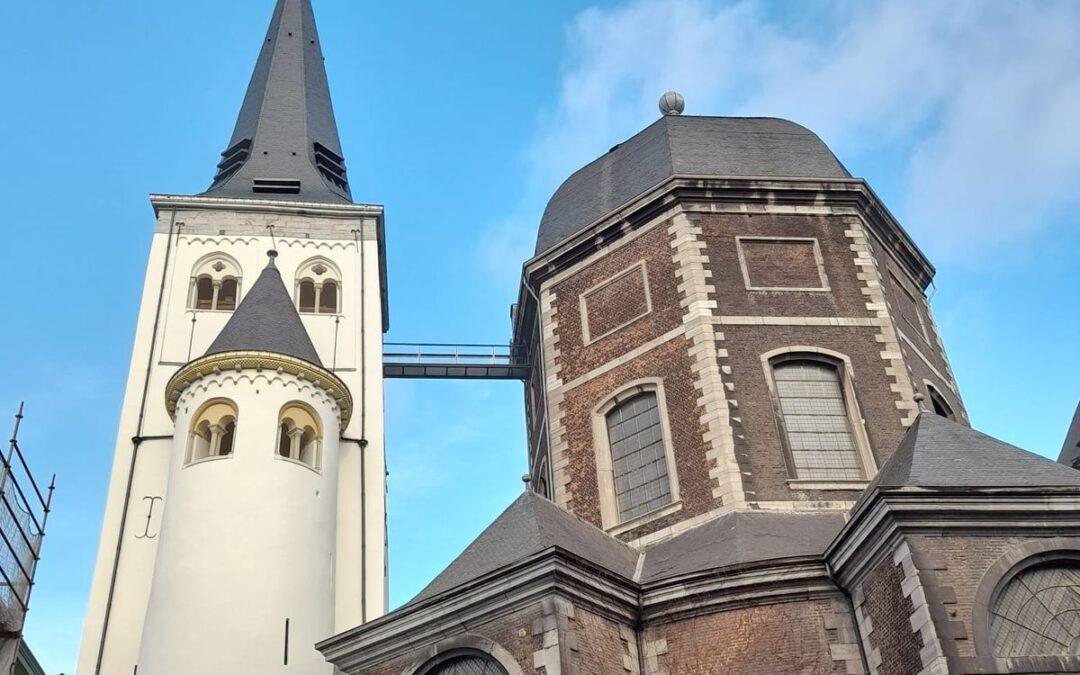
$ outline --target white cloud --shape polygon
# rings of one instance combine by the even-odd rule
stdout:
[[[855,173],[886,157],[901,192],[890,206],[934,258],[953,259],[1000,252],[1047,227],[1053,218],[1080,203],[1077,177],[1080,162],[1080,2],[996,3],[964,1],[862,2],[828,6],[749,0],[735,4],[706,0],[638,0],[614,8],[585,10],[568,28],[565,70],[556,104],[544,114],[530,152],[532,173],[521,211],[535,216],[508,218],[526,230],[514,238],[505,222],[499,226],[499,255],[486,255],[492,267],[509,252],[505,242],[530,241],[543,204],[564,177],[657,117],[656,98],[668,88],[685,94],[688,113],[781,116],[800,122],[818,133]]]

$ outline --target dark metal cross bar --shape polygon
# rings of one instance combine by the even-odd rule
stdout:
[[[514,345],[431,343],[384,343],[383,364],[384,377],[403,379],[471,379],[506,380],[526,380],[530,373],[530,365],[524,348]]]

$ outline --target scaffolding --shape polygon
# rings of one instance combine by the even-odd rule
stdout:
[[[0,673],[9,672],[18,653],[40,553],[55,487],[55,474],[43,493],[28,466],[18,439],[24,406],[20,403],[8,449],[0,458],[2,462],[0,469]]]

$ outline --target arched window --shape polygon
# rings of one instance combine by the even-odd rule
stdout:
[[[214,281],[208,276],[202,276],[197,278],[196,285],[196,295],[195,308],[207,310],[214,308]]]
[[[439,660],[428,668],[419,671],[425,675],[507,675],[506,669],[494,659],[482,653],[470,651]]]
[[[213,458],[220,458],[230,456],[234,450],[237,418],[237,410],[235,404],[227,399],[215,399],[203,405],[193,418],[191,423],[185,464]]]
[[[317,414],[308,406],[298,403],[291,403],[284,408],[279,416],[277,454],[281,457],[302,463],[317,471],[321,468],[321,454],[322,430]]]
[[[771,372],[781,420],[795,478],[805,480],[838,481],[859,481],[865,479],[865,473],[859,460],[859,453],[840,364],[815,354],[785,354],[770,361]]]
[[[238,305],[241,274],[239,266],[234,259],[222,253],[216,253],[205,257],[196,264],[192,272],[191,293],[189,305],[192,309],[231,311]]]
[[[990,642],[994,655],[1000,658],[1031,656],[1067,656],[1080,655],[1080,559],[1054,559],[1023,569],[1002,586],[991,603],[989,628]]]
[[[306,279],[300,281],[299,285],[298,302],[300,312],[305,313],[314,313],[316,308],[316,291],[314,282]]]
[[[641,391],[617,402],[605,415],[619,523],[625,522],[664,507],[673,501],[671,485],[669,478],[664,437],[656,391]]]
[[[926,384],[930,400],[934,413],[940,416],[951,420],[955,420],[955,416],[953,410],[946,400],[940,393],[940,392],[931,385]]]
[[[341,272],[329,259],[318,257],[304,262],[297,270],[297,303],[299,311],[303,313],[337,314],[341,307]]]
[[[319,313],[336,313],[338,310],[338,290],[337,283],[331,280],[329,280],[323,283],[320,294]]]
[[[238,283],[236,279],[228,278],[223,280],[220,285],[215,309],[222,310],[231,310],[236,309],[238,289]]]

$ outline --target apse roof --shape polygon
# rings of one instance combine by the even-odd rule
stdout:
[[[352,202],[320,44],[310,0],[278,0],[228,147],[223,153],[211,186],[204,196],[235,198],[262,198],[303,202],[348,203]]]
[[[206,355],[237,351],[263,351],[294,357],[321,366],[321,362],[294,304],[274,263],[276,252],[271,252],[267,265],[208,350]]]
[[[1080,486],[1080,472],[992,437],[933,413],[923,412],[908,430],[897,449],[881,469],[866,491],[867,495],[875,489],[914,487],[937,489],[960,488],[1045,487]]]
[[[785,119],[666,115],[637,134],[571,175],[557,190],[548,203],[540,224],[535,253],[540,255],[674,175],[738,177],[843,179],[852,177],[822,140],[808,129]]]

